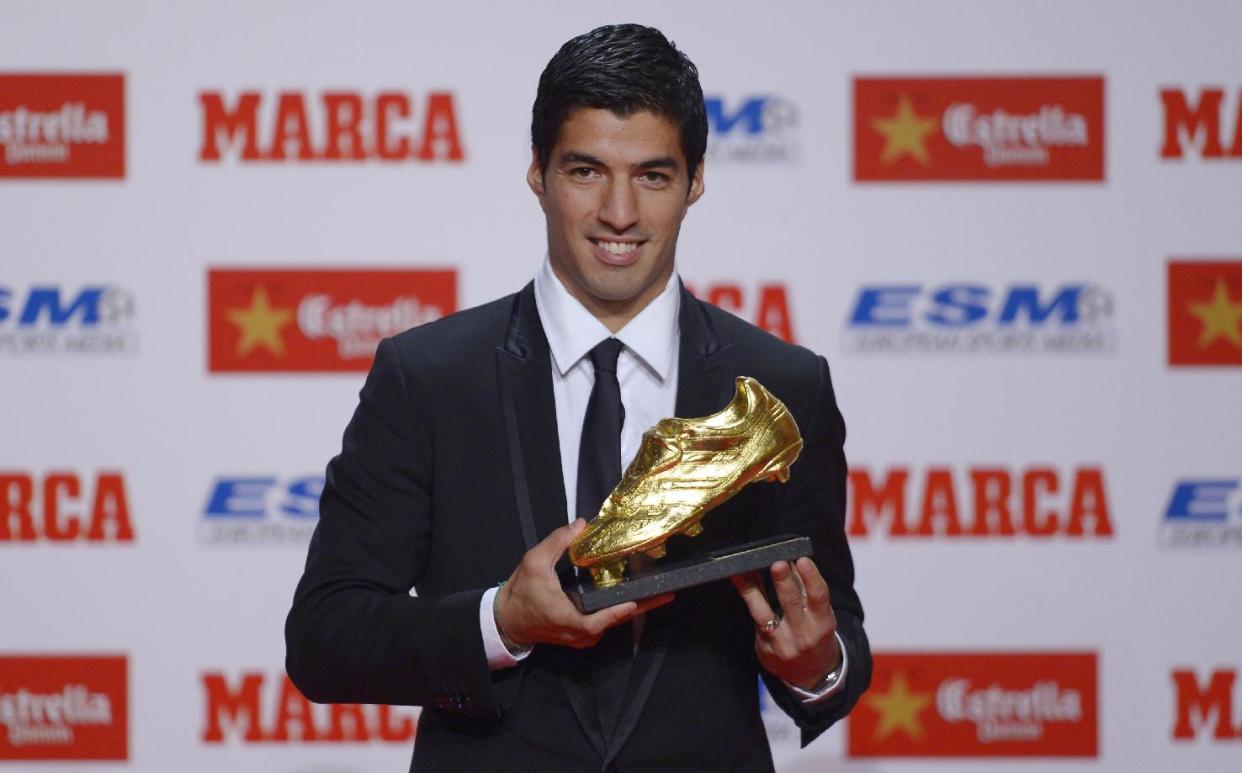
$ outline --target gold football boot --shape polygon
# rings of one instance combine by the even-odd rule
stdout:
[[[737,377],[735,397],[722,411],[697,419],[666,418],[644,433],[639,452],[596,516],[568,548],[572,564],[590,569],[595,585],[605,587],[621,582],[628,556],[642,551],[652,558],[663,557],[667,538],[678,533],[693,537],[702,532],[702,515],[730,498],[748,484],[758,480],[788,481],[789,469],[803,447],[797,424],[784,404],[752,377]]]

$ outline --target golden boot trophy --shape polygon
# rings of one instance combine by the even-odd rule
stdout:
[[[785,405],[752,377],[738,377],[734,399],[719,412],[699,419],[666,418],[644,433],[639,452],[590,524],[569,546],[569,558],[574,565],[589,569],[596,589],[609,588],[623,582],[627,558],[639,552],[657,560],[665,554],[665,541],[676,533],[694,537],[704,529],[703,516],[752,482],[767,480],[788,481],[789,469],[803,448],[799,429]],[[809,553],[809,544],[800,544],[799,556]],[[656,593],[674,589],[663,582]],[[700,578],[695,582],[679,583],[679,588],[706,580]],[[789,560],[782,554],[770,560]]]

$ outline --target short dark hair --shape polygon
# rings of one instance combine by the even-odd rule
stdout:
[[[681,147],[692,179],[705,154],[708,127],[703,95],[695,64],[657,29],[635,24],[604,25],[566,42],[548,63],[541,75],[532,112],[532,142],[541,170],[545,171],[564,122],[579,108],[607,109],[619,117],[626,117],[640,111],[650,111],[672,121],[679,129]]]

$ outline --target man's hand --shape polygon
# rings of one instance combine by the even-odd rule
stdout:
[[[760,663],[764,669],[791,685],[811,690],[840,665],[842,655],[835,634],[837,624],[830,602],[829,587],[810,558],[802,557],[793,566],[784,561],[773,564],[770,570],[776,590],[781,612],[775,614],[765,597],[758,573],[733,576],[732,581],[745,602],[756,628],[755,647]]]
[[[497,594],[496,612],[497,624],[502,634],[518,646],[525,647],[541,642],[580,648],[593,647],[607,629],[629,621],[638,614],[673,601],[673,593],[634,602],[627,602],[587,615],[579,613],[562,589],[554,567],[571,542],[586,526],[585,520],[577,519],[572,523],[557,529],[526,553],[519,565]]]

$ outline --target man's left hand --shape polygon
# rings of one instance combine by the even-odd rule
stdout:
[[[763,668],[787,683],[810,691],[840,664],[842,655],[835,633],[837,624],[830,602],[829,588],[812,560],[803,556],[793,565],[784,561],[773,564],[770,569],[781,611],[775,612],[769,604],[757,572],[734,576],[732,581],[745,602],[756,628],[755,647],[759,661]]]

